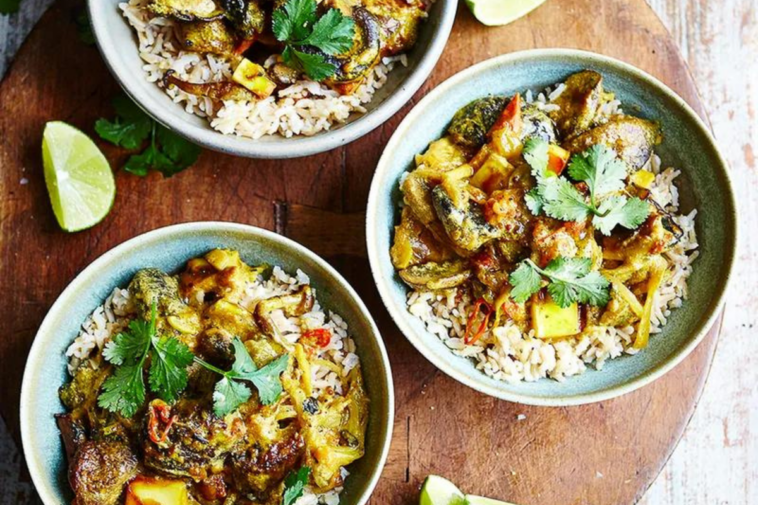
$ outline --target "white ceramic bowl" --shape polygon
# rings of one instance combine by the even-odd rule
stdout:
[[[229,154],[253,158],[295,158],[327,151],[351,142],[368,133],[386,121],[406,103],[425,81],[442,53],[454,21],[457,5],[457,0],[437,0],[430,10],[428,19],[421,26],[417,43],[408,54],[408,67],[398,66],[390,73],[386,84],[376,92],[371,102],[365,105],[367,112],[363,114],[353,114],[347,122],[310,137],[302,136],[287,138],[276,135],[255,140],[234,135],[225,135],[212,129],[206,119],[189,114],[154,83],[148,82],[139,53],[135,32],[122,15],[118,5],[123,0],[88,0],[88,10],[97,44],[109,69],[124,90],[141,108],[166,127],[193,142],[210,149]]]

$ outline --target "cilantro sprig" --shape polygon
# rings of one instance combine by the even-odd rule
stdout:
[[[251,397],[252,391],[243,381],[251,382],[257,389],[261,403],[267,405],[275,402],[283,390],[279,376],[288,367],[289,357],[285,354],[258,370],[240,339],[233,339],[234,363],[229,371],[222,370],[194,355],[186,345],[176,338],[158,335],[156,330],[157,310],[155,304],[151,307],[150,321],[136,320],[130,322],[129,331],[120,333],[107,344],[103,352],[104,358],[116,367],[114,373],[104,382],[102,391],[98,398],[99,406],[127,417],[133,416],[144,403],[147,394],[144,379],[144,366],[149,358],[148,380],[150,391],[163,400],[169,402],[175,402],[188,383],[187,367],[194,362],[222,376],[216,385],[213,396],[215,414],[222,417],[232,412]]]
[[[288,0],[284,5],[272,13],[272,31],[277,40],[286,44],[282,56],[286,64],[303,72],[314,81],[321,81],[335,74],[337,70],[336,64],[328,60],[323,54],[333,56],[347,51],[352,47],[355,30],[355,23],[351,18],[344,15],[337,9],[328,9],[320,18],[317,14],[317,2],[313,0]],[[314,49],[321,52],[315,52],[309,49]]]
[[[186,368],[193,360],[193,354],[183,343],[170,337],[159,337],[156,332],[156,305],[151,306],[151,321],[132,320],[129,325],[129,332],[120,333],[106,345],[103,354],[105,359],[117,367],[114,373],[103,383],[103,390],[98,399],[99,406],[113,412],[118,412],[127,417],[133,416],[144,402],[146,395],[143,372],[146,359],[150,357],[149,382],[151,391],[164,401],[173,402],[178,397],[178,393],[186,387],[188,378]]]
[[[518,303],[523,303],[542,288],[543,278],[548,280],[547,289],[552,298],[561,308],[565,308],[576,302],[599,306],[606,306],[609,300],[609,281],[597,271],[591,271],[591,260],[587,258],[568,258],[560,257],[553,260],[543,269],[539,267],[529,259],[522,261],[516,270],[510,274],[509,281],[512,287],[511,294],[512,299]]]
[[[0,0],[0,14],[12,14],[18,12],[20,7],[21,0]]]
[[[524,147],[524,158],[531,167],[538,186],[526,194],[526,203],[531,212],[536,215],[545,214],[550,217],[565,221],[582,221],[591,217],[593,226],[605,235],[609,235],[617,225],[629,229],[634,229],[641,225],[649,216],[650,208],[646,202],[636,197],[629,198],[618,193],[625,188],[626,164],[617,157],[614,151],[602,145],[595,145],[583,153],[572,156],[568,169],[569,176],[574,180],[585,183],[589,192],[589,198],[581,193],[572,182],[551,172],[548,168],[547,142],[536,138],[527,140]]]
[[[200,358],[195,357],[195,361],[210,370],[223,376],[217,383],[213,394],[214,404],[214,413],[220,417],[234,411],[240,405],[248,400],[252,394],[250,389],[243,381],[250,381],[258,391],[261,403],[267,405],[274,403],[282,392],[282,387],[279,376],[287,367],[289,363],[288,355],[283,355],[259,369],[255,365],[241,340],[236,337],[233,341],[235,360],[230,371],[224,371],[206,362]]]
[[[147,145],[142,151],[129,157],[124,166],[124,170],[139,176],[145,176],[151,170],[157,171],[168,177],[175,175],[195,163],[201,151],[201,148],[179,136],[157,123],[145,113],[130,99],[122,94],[114,98],[113,105],[117,115],[113,121],[103,118],[98,119],[95,124],[95,129],[102,139],[128,150],[138,150]]]
[[[285,488],[282,498],[282,505],[292,505],[295,501],[302,496],[310,474],[311,470],[309,466],[303,466],[295,472],[292,472],[286,477],[284,482]]]

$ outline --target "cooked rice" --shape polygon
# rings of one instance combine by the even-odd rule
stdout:
[[[536,380],[547,377],[560,381],[568,377],[583,373],[589,364],[599,371],[608,359],[613,359],[625,354],[634,354],[638,351],[632,347],[635,331],[634,327],[617,328],[604,326],[589,327],[576,337],[555,341],[547,341],[535,337],[533,330],[525,334],[511,322],[489,330],[473,345],[464,344],[466,321],[474,301],[465,290],[455,288],[441,292],[410,291],[407,300],[408,310],[423,322],[428,330],[442,340],[455,354],[474,360],[477,368],[493,378],[513,383]],[[660,158],[654,154],[645,169],[656,174],[650,193],[652,198],[673,215],[673,220],[683,229],[683,236],[673,249],[664,254],[669,263],[670,276],[655,294],[650,335],[660,333],[673,309],[680,307],[687,298],[687,279],[692,271],[692,263],[698,256],[695,228],[696,209],[686,215],[675,215],[679,210],[679,192],[674,182],[680,171],[673,168],[662,169]],[[535,96],[530,90],[523,95],[526,103],[533,103],[546,112],[559,109],[554,102],[566,88],[562,83],[553,88],[548,88]],[[602,104],[600,123],[622,112],[619,101],[614,98]]]
[[[330,388],[342,395],[342,382],[339,377],[344,377],[359,364],[355,343],[350,336],[347,323],[336,313],[323,310],[317,299],[311,311],[299,317],[288,317],[280,310],[274,311],[270,316],[278,331],[277,341],[287,349],[292,350],[304,331],[322,328],[330,330],[332,337],[329,345],[318,350],[315,356],[333,365],[328,366],[311,363],[312,386],[317,393]],[[128,326],[129,322],[137,315],[128,289],[115,288],[102,305],[97,307],[83,324],[77,336],[65,353],[69,357],[68,370],[72,375],[77,367],[87,360],[95,367],[99,366],[102,350],[110,339]],[[276,265],[269,279],[260,278],[246,286],[246,295],[239,304],[251,311],[262,300],[298,291],[302,286],[311,284],[309,277],[299,269],[293,277]],[[318,495],[307,485],[305,493],[294,505],[338,505],[342,486]],[[343,480],[349,472],[342,468]]]
[[[383,58],[359,88],[351,95],[342,95],[317,82],[303,79],[265,99],[251,102],[241,101],[225,101],[219,105],[209,98],[189,94],[174,86],[166,90],[161,80],[168,70],[173,70],[180,79],[198,84],[231,79],[234,68],[221,56],[184,51],[179,40],[179,26],[171,19],[152,14],[147,8],[148,0],[130,0],[119,4],[123,14],[137,34],[140,55],[147,80],[163,88],[175,103],[181,104],[187,112],[208,119],[212,128],[222,133],[257,139],[265,135],[278,134],[287,137],[298,135],[310,136],[347,121],[352,113],[366,113],[364,105],[371,101],[375,92],[385,84],[389,73],[398,62],[407,66],[406,55]],[[263,65],[267,68],[275,63],[275,57],[270,57]]]

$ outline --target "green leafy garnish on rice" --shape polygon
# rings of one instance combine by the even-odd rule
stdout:
[[[547,290],[558,306],[565,308],[576,302],[599,306],[606,306],[609,300],[609,282],[603,275],[596,271],[591,271],[591,260],[587,258],[566,258],[560,257],[553,260],[543,269],[539,268],[532,260],[528,259],[522,261],[517,269],[510,274],[509,281],[512,287],[511,296],[516,303],[523,303],[542,288],[543,277],[548,280]]]
[[[243,343],[236,337],[233,342],[235,360],[230,371],[224,371],[195,356],[185,344],[174,337],[158,335],[156,328],[157,308],[153,303],[150,321],[133,320],[129,323],[129,332],[119,333],[106,346],[103,352],[104,359],[117,367],[114,373],[103,383],[103,391],[98,398],[99,407],[130,417],[136,413],[145,401],[146,391],[143,376],[144,365],[149,357],[149,389],[165,402],[175,402],[188,383],[187,368],[193,361],[223,377],[216,384],[213,396],[214,412],[217,416],[222,417],[232,412],[251,397],[252,391],[241,381],[249,381],[256,387],[262,405],[274,404],[283,390],[279,376],[287,368],[289,361],[288,355],[281,356],[259,369],[252,360]]]
[[[308,482],[308,478],[310,474],[311,470],[309,466],[303,466],[296,472],[292,472],[286,477],[284,482],[285,488],[282,498],[282,505],[291,505],[299,499],[303,495],[305,487]]]
[[[583,153],[572,156],[568,169],[569,176],[575,180],[586,184],[589,194],[589,199],[569,180],[551,173],[547,167],[547,142],[539,139],[531,139],[524,145],[524,157],[532,169],[532,173],[537,181],[537,187],[530,191],[525,198],[529,210],[536,215],[545,214],[550,217],[564,221],[582,221],[592,216],[592,225],[605,235],[609,235],[617,225],[629,229],[635,229],[645,221],[651,212],[649,204],[637,197],[629,198],[621,193],[625,187],[626,169],[625,163],[619,159],[614,151],[602,145],[595,145]]]
[[[352,47],[355,30],[355,23],[351,18],[344,15],[337,9],[329,9],[319,17],[316,12],[317,4],[315,0],[288,0],[283,7],[276,9],[272,16],[272,29],[276,39],[284,43],[285,47],[282,57],[287,65],[302,71],[314,81],[322,81],[336,73],[338,67],[324,56],[333,56],[347,51]]]
[[[150,170],[158,171],[166,177],[173,176],[194,164],[201,153],[201,148],[179,136],[157,123],[145,113],[130,99],[122,94],[114,98],[113,105],[117,115],[113,121],[103,118],[97,119],[95,129],[101,138],[117,146],[130,150],[137,150],[146,144],[142,152],[134,154],[128,158],[123,169],[138,176],[146,176]]]

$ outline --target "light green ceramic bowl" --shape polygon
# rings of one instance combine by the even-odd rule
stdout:
[[[623,62],[593,53],[562,49],[517,52],[491,59],[463,71],[441,84],[416,105],[400,125],[386,147],[373,180],[367,210],[367,246],[373,275],[385,305],[402,332],[422,354],[444,372],[459,381],[488,395],[525,404],[557,406],[580,404],[609,399],[639,388],[661,376],[684,359],[705,336],[722,307],[734,260],[737,236],[736,206],[727,167],[706,125],[682,99],[657,79]],[[422,323],[405,310],[407,289],[393,269],[389,254],[394,226],[399,218],[399,178],[412,167],[414,155],[425,150],[429,143],[442,135],[455,111],[472,100],[490,94],[510,95],[530,89],[536,92],[564,80],[568,75],[583,69],[595,69],[604,76],[605,88],[616,93],[626,110],[661,123],[665,138],[657,150],[665,165],[680,168],[681,210],[685,213],[697,208],[696,229],[701,249],[689,282],[689,297],[682,308],[673,311],[662,333],[653,337],[645,352],[608,361],[601,372],[591,368],[584,374],[560,383],[546,379],[529,383],[510,384],[495,380],[476,370],[472,361],[454,355],[438,338],[426,331]]]
[[[65,456],[53,415],[65,411],[58,398],[58,389],[67,379],[65,350],[75,337],[82,322],[108,295],[115,286],[125,286],[137,270],[147,267],[155,267],[171,272],[180,270],[188,260],[217,247],[237,249],[246,262],[278,265],[290,272],[300,269],[310,276],[322,306],[341,315],[346,321],[356,342],[370,403],[365,456],[348,468],[351,472],[340,500],[342,505],[362,505],[367,501],[382,471],[391,439],[394,411],[393,383],[385,347],[374,322],[360,298],[340,274],[314,253],[292,241],[274,233],[251,226],[218,222],[202,222],[177,225],[155,230],[123,243],[102,256],[85,269],[62,293],[42,323],[29,354],[22,385],[20,415],[24,454],[35,486],[45,505],[58,505],[71,502],[72,494],[67,483]]]

